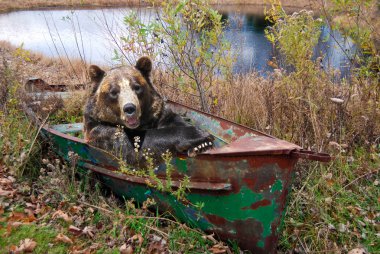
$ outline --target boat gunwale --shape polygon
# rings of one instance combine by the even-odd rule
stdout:
[[[279,149],[277,150],[256,151],[238,152],[233,152],[207,153],[207,152],[199,154],[195,157],[198,159],[199,158],[214,157],[224,158],[222,157],[245,157],[249,156],[276,155],[290,155],[294,151],[300,151],[296,149]],[[49,125],[45,124],[43,128],[44,130],[57,136],[59,136],[68,140],[69,140],[89,146],[102,150],[103,149],[93,146],[92,146],[85,141],[85,139],[79,138],[59,131],[53,128]],[[183,157],[188,158],[185,154],[179,154],[178,158],[179,157]]]
[[[208,116],[208,117],[216,119],[221,120],[235,126],[247,131],[252,132],[255,134],[260,134],[258,135],[264,136],[275,139],[280,140],[282,140],[278,138],[265,133],[254,129],[235,122],[231,121],[219,116],[213,115],[209,113],[193,108],[177,102],[167,99],[166,102],[168,102],[172,104],[177,105],[180,107],[186,108],[187,110],[194,111],[201,114]]]
[[[213,157],[234,157],[262,155],[288,155],[295,151],[299,151],[299,149],[292,148],[294,149],[275,149],[260,151],[251,151],[251,150],[235,152],[221,152],[216,149],[210,150],[215,152],[210,153],[209,150],[196,156],[200,159],[206,158]],[[220,120],[225,122],[231,125],[242,129],[243,131],[270,138],[274,140],[282,140],[267,134],[261,132],[240,124],[235,123],[231,121],[218,116],[213,115],[187,106],[167,99],[167,103],[184,108],[187,110],[196,112],[212,119]],[[85,139],[79,138],[54,129],[54,125],[45,124],[43,127],[45,130],[53,134],[72,141],[86,145],[89,145]],[[180,153],[180,157],[188,157],[185,155]],[[230,144],[234,142],[228,143]]]
[[[120,173],[120,174],[112,170],[107,169],[101,166],[92,164],[93,163],[84,162],[81,166],[85,168],[101,174],[117,179],[129,182],[136,184],[144,185],[150,187],[147,181],[148,181],[154,185],[156,181],[147,176],[139,176]],[[197,181],[191,180],[186,187],[191,190],[208,191],[216,191],[221,192],[219,191],[227,192],[232,190],[232,184],[228,182],[213,182],[208,180],[206,181]],[[171,180],[171,188],[179,188],[181,185],[181,178]],[[159,178],[162,184],[166,185],[167,181],[165,178]]]
[[[285,155],[290,156],[296,158],[308,159],[320,161],[325,162],[329,162],[332,158],[328,154],[324,153],[318,153],[306,150],[294,144],[292,144],[296,147],[285,149],[274,149],[258,151],[247,150],[245,151],[230,151],[226,152],[215,149],[209,150],[203,153],[197,155],[197,159],[219,158],[218,159],[237,157],[262,156],[269,155],[273,156],[274,155]],[[167,100],[168,103],[180,107],[184,108],[187,110],[196,112],[210,118],[225,122],[231,125],[239,128],[246,132],[250,132],[254,134],[258,134],[262,136],[276,140],[283,141],[283,140],[270,135],[237,123],[231,121],[218,116],[213,115],[170,100]],[[48,132],[61,137],[84,145],[91,146],[91,145],[87,143],[85,139],[80,138],[64,133],[53,128],[54,125],[51,125],[43,123],[42,126],[43,129]],[[35,119],[35,114],[29,110],[26,110],[31,117]],[[187,158],[186,154],[179,154],[178,157]],[[40,121],[36,121],[37,125],[41,125]],[[96,147],[94,148],[101,149]]]

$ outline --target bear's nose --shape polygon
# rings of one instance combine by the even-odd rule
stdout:
[[[134,114],[136,110],[136,106],[134,104],[130,103],[129,103],[125,105],[124,104],[123,110],[126,114],[130,115]]]

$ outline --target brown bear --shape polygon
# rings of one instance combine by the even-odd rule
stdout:
[[[193,156],[212,147],[213,136],[187,123],[179,116],[166,107],[164,101],[153,85],[151,79],[152,61],[147,57],[141,57],[134,66],[125,66],[114,68],[107,72],[94,65],[90,66],[89,75],[94,85],[84,109],[84,135],[89,144],[111,152],[131,165],[140,165],[145,158],[141,155],[148,150],[152,156],[159,161],[163,153],[170,151],[173,155],[187,152],[189,156]]]

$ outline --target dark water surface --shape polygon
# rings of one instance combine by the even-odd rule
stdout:
[[[55,57],[59,56],[63,58],[69,57],[74,58],[84,58],[88,63],[111,66],[119,63],[112,59],[116,48],[113,38],[119,39],[121,35],[125,35],[125,29],[122,18],[132,10],[136,10],[145,23],[155,18],[155,10],[148,8],[113,8],[111,9],[46,10],[18,11],[0,15],[0,40],[6,40],[17,46],[22,45],[26,49],[42,53],[48,56]],[[231,8],[227,7],[220,10],[223,14],[223,18],[228,20],[230,25],[225,31],[227,38],[233,45],[233,50],[238,51],[238,61],[235,67],[235,72],[246,72],[254,69],[263,72],[273,69],[267,65],[267,61],[272,58],[272,46],[264,36],[264,30],[267,25],[262,14],[262,10],[255,8],[247,8],[243,7],[237,8]],[[331,31],[326,26],[322,32],[321,38],[316,50],[328,56],[324,61],[324,65],[344,70],[347,65],[347,53],[354,49],[352,43],[341,38],[339,34]],[[334,34],[336,38],[329,36],[330,32]]]

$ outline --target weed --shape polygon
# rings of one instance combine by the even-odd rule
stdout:
[[[83,116],[83,109],[86,99],[86,92],[84,91],[72,91],[70,96],[69,99],[64,99],[63,102],[63,106],[59,107],[59,109],[50,116],[49,119],[51,124],[74,123],[82,122]]]
[[[196,92],[203,110],[209,112],[211,103],[210,98],[212,97],[211,88],[216,85],[215,75],[226,77],[230,76],[232,72],[232,66],[234,59],[230,43],[225,39],[223,29],[225,25],[222,20],[222,15],[220,14],[209,5],[209,1],[192,1],[182,0],[180,1],[159,1],[160,11],[156,13],[157,17],[156,20],[146,24],[138,18],[136,13],[132,13],[125,17],[124,21],[128,30],[128,36],[121,37],[125,50],[129,53],[131,52],[137,55],[145,54],[149,55],[154,59],[158,58],[163,65],[162,67],[174,82],[179,84],[178,87],[184,91],[192,93]],[[125,55],[130,63],[135,63],[131,60]],[[155,0],[151,2],[155,6]]]
[[[28,168],[34,168],[30,162],[32,162],[31,158],[37,154],[39,150],[39,144],[36,138],[38,132],[35,126],[30,123],[25,114],[21,109],[21,103],[23,94],[20,85],[16,79],[12,69],[8,65],[4,60],[3,66],[0,66],[1,85],[0,114],[0,149],[2,152],[0,155],[0,163],[8,167],[14,174],[21,175],[25,173],[26,165]],[[29,171],[30,175],[32,175],[36,172]]]
[[[376,215],[379,211],[373,204],[380,194],[377,180],[379,173],[379,160],[363,164],[364,155],[355,155],[352,162],[347,162],[345,157],[338,157],[330,166],[318,165],[302,178],[303,185],[301,189],[294,188],[290,203],[285,220],[285,227],[282,240],[280,245],[282,249],[296,248],[300,250],[310,252],[319,251],[334,252],[343,249],[348,251],[362,244],[367,247],[370,253],[378,252],[379,240],[375,235],[376,229]]]

